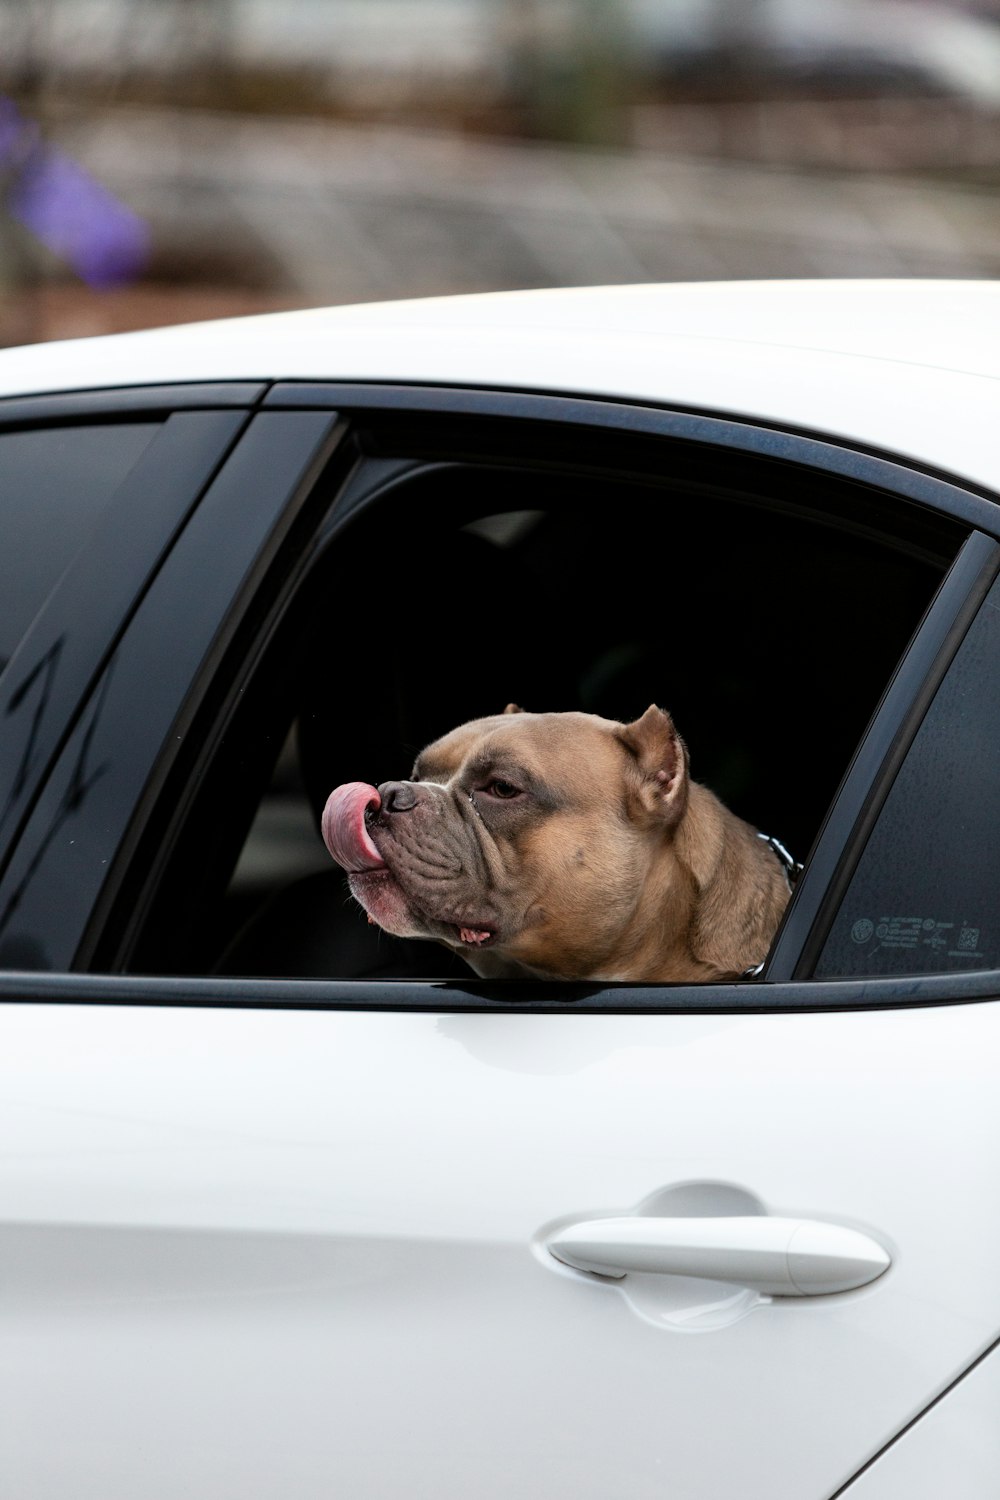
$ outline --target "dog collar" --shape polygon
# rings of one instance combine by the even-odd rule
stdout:
[[[757,837],[766,843],[773,851],[782,865],[790,888],[793,888],[803,868],[802,864],[794,860],[790,853],[777,838],[758,832]]]

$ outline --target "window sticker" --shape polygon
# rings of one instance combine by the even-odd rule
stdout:
[[[951,959],[980,960],[984,955],[980,947],[981,927],[965,922],[943,920],[930,916],[894,915],[874,919],[864,916],[854,919],[850,929],[851,942],[858,946],[872,944],[868,951],[871,956],[882,950],[928,950],[927,958],[946,956]]]

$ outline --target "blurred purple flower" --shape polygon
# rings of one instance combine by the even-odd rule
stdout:
[[[12,101],[0,96],[0,163],[5,163],[12,154],[25,129],[25,125]]]
[[[82,279],[95,288],[106,289],[129,282],[140,272],[149,255],[150,239],[147,224],[62,151],[42,142],[35,127],[24,120],[10,100],[0,98],[0,169],[10,178],[6,204],[11,214],[57,255],[69,262]]]

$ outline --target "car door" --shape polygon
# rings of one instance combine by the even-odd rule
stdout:
[[[995,953],[967,886],[950,892],[951,850],[931,869],[935,900],[900,885],[878,842],[900,838],[894,798],[909,806],[959,763],[942,754],[933,716],[992,693],[997,548],[991,503],[968,495],[955,503],[967,532],[885,692],[831,808],[763,977],[734,985],[522,987],[517,994],[475,981],[302,980],[40,971],[2,977],[0,1245],[5,1293],[3,1465],[19,1495],[173,1496],[182,1493],[436,1495],[834,1496],[964,1376],[1000,1337],[1000,1218],[993,1189],[998,1112],[994,1057],[1000,1024]],[[307,409],[260,412],[140,602],[108,676],[40,792],[0,887],[23,951],[57,893],[61,908],[51,967],[100,963],[103,930],[127,931],[126,909],[165,876],[172,821],[197,818],[206,860],[218,831],[197,799],[225,698],[246,685],[234,666],[270,628],[260,611],[294,595],[333,493],[343,505],[352,427],[312,394]],[[68,801],[84,752],[93,792]],[[988,881],[989,848],[980,840],[970,866]],[[832,461],[816,449],[796,448],[796,465]],[[947,510],[951,496],[912,475]]]

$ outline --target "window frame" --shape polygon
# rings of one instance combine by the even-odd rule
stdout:
[[[1000,564],[1000,504],[988,493],[822,435],[794,432],[734,417],[636,405],[621,401],[459,388],[285,382],[270,389],[259,405],[260,412],[341,415],[355,431],[388,418],[412,422],[426,416],[504,420],[509,437],[513,418],[525,430],[571,433],[582,428],[611,435],[662,437],[793,465],[801,472],[820,471],[947,516],[979,536],[968,537],[939,590],[873,720],[866,741],[845,778],[812,859],[823,848],[836,852],[845,866],[859,846],[857,801],[870,811],[888,788],[892,746],[898,763],[906,733],[912,737],[928,699],[958,646],[962,621],[971,619],[986,572]],[[1000,975],[978,970],[969,974],[858,982],[809,980],[803,972],[806,941],[833,887],[834,871],[823,877],[818,871],[801,882],[763,976],[733,985],[680,986],[560,985],[560,1000],[526,998],[484,981],[275,980],[147,978],[114,974],[104,980],[82,972],[35,977],[24,993],[46,987],[47,999],[97,993],[126,1003],[269,1004],[358,1008],[489,1009],[515,1002],[520,1010],[758,1011],[947,1003],[991,998],[1000,992]],[[261,567],[223,605],[219,628],[231,641],[251,614]],[[141,825],[171,772],[173,735],[166,738],[149,787],[137,802],[128,837],[134,852],[137,822]],[[112,903],[103,893],[95,901],[72,967],[86,970]],[[308,485],[276,507],[268,549],[272,562],[279,539],[302,509]],[[220,659],[216,648],[181,706],[184,723],[190,728]],[[273,625],[277,604],[257,631],[258,646]],[[168,567],[156,587],[172,587]],[[0,975],[0,999],[12,991]],[[295,579],[280,590],[285,601]],[[212,492],[195,511],[203,514]]]

